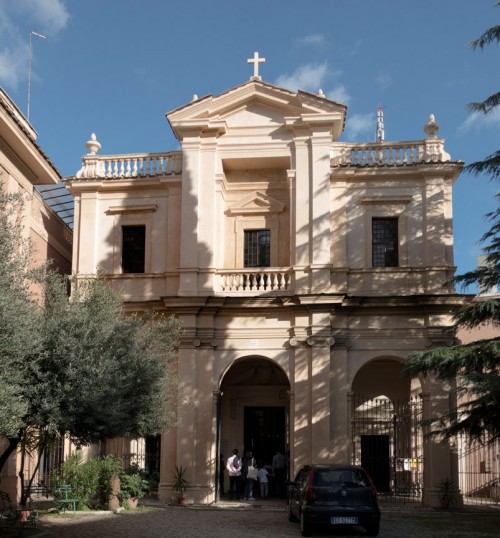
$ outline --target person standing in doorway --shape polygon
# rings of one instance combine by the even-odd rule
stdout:
[[[267,499],[269,496],[269,489],[268,476],[269,474],[262,464],[259,464],[258,473],[258,478],[260,486],[260,495],[261,499]]]
[[[253,493],[254,487],[258,472],[257,467],[256,461],[251,451],[249,451],[245,459],[244,466],[245,489],[244,490],[244,500],[250,501],[254,501]]]
[[[275,484],[276,488],[275,495],[283,500],[285,497],[285,489],[286,467],[286,461],[285,457],[279,449],[277,449],[272,461],[272,473],[275,477]]]
[[[227,462],[226,467],[228,471],[230,484],[229,489],[229,496],[230,500],[240,501],[241,475],[241,460],[238,455],[238,449],[235,448],[231,457],[228,458]]]

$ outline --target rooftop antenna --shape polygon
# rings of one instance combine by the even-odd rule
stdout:
[[[377,110],[377,116],[376,137],[376,142],[384,142],[385,139],[384,126],[383,109],[381,104],[379,104]]]
[[[32,37],[33,35],[40,38],[44,39],[48,39],[47,37],[34,31],[29,31],[29,55],[28,78],[28,92],[27,115],[27,119],[29,122],[30,112],[30,96],[31,78],[31,74],[32,52]]]

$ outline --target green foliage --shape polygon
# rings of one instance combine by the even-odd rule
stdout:
[[[71,301],[65,296],[65,282],[55,278],[47,282],[45,298],[44,345],[37,382],[31,393],[32,399],[39,403],[34,411],[39,422],[53,432],[66,431],[77,444],[89,444],[103,439],[124,436],[136,437],[158,433],[175,422],[175,415],[163,412],[169,399],[177,394],[177,384],[171,361],[179,329],[177,322],[171,318],[133,315],[123,316],[120,296],[109,287],[102,277],[79,284],[73,292]]]
[[[26,398],[24,380],[28,366],[29,359],[40,347],[39,329],[41,322],[41,313],[30,290],[37,277],[37,273],[29,268],[29,261],[32,250],[30,242],[24,239],[21,219],[24,209],[24,201],[20,194],[7,194],[0,188],[0,373],[0,436],[15,437],[24,424],[23,418],[27,413],[29,405]]]
[[[142,498],[149,492],[151,485],[149,481],[145,477],[143,471],[136,466],[133,466],[128,469],[120,473],[120,478],[121,488],[118,497],[122,505],[126,506],[126,501],[130,498]]]
[[[433,428],[431,433],[450,438],[460,433],[466,433],[473,439],[494,444],[500,437],[500,379],[498,366],[500,358],[500,337],[467,344],[412,353],[409,357],[409,362],[405,372],[413,376],[433,374],[440,380],[457,381],[457,393],[463,398],[457,407],[430,421]],[[465,286],[477,284],[480,290],[498,289],[500,285],[500,208],[486,215],[492,224],[490,229],[481,239],[486,263],[476,270],[457,276],[454,281]],[[500,325],[500,298],[480,298],[455,315],[456,326],[471,329],[488,326],[498,329]],[[481,161],[470,164],[465,168],[474,174],[486,174],[493,180],[500,180],[500,150]],[[471,103],[470,108],[478,113],[489,114],[500,105],[500,93],[496,93],[479,103]],[[473,48],[482,48],[488,44],[500,41],[500,26],[494,26],[486,31],[480,38],[472,42]],[[500,202],[500,194],[495,198]],[[495,6],[500,7],[500,1]]]
[[[98,487],[99,497],[99,503],[101,507],[106,507],[113,494],[112,485],[112,477],[120,474],[122,466],[122,460],[118,457],[112,454],[109,454],[98,459],[99,469]]]
[[[107,508],[108,501],[112,493],[110,481],[113,475],[120,473],[122,463],[120,459],[113,455],[108,455],[99,458],[95,458],[85,462],[81,451],[77,451],[67,459],[58,469],[54,471],[52,479],[52,488],[58,499],[58,489],[63,485],[71,485],[71,497],[79,500],[78,509],[93,508]]]
[[[18,216],[23,214],[22,198],[0,193],[0,372],[0,436],[8,437],[9,445],[0,455],[0,473],[10,453],[21,445],[28,431],[43,431],[44,443],[68,434],[79,447],[105,439],[124,436],[137,437],[161,432],[177,423],[176,399],[178,387],[173,358],[180,329],[177,320],[152,313],[141,315],[127,315],[123,312],[121,295],[111,289],[102,274],[91,280],[74,282],[72,297],[68,297],[69,282],[67,278],[43,268],[34,272],[29,269],[31,252],[29,243],[23,241],[22,226]],[[33,283],[37,284],[37,296],[32,296]]]
[[[444,477],[439,483],[435,485],[438,491],[439,498],[443,506],[446,507],[450,506],[454,504],[455,498],[457,491],[455,484],[449,477]]]
[[[66,484],[71,486],[71,497],[79,500],[78,508],[85,508],[96,507],[99,497],[99,462],[96,458],[84,464],[83,454],[79,451],[72,455],[57,469],[53,472],[52,479],[52,489],[56,493],[61,486]]]
[[[177,495],[179,499],[182,499],[186,490],[190,487],[190,483],[186,478],[188,470],[185,467],[176,465],[175,470],[174,477],[173,490]]]

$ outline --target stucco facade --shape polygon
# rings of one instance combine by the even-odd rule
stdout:
[[[189,499],[199,504],[215,501],[218,454],[230,455],[232,449],[250,450],[266,464],[277,447],[289,453],[290,476],[305,462],[348,462],[364,458],[353,432],[357,412],[356,401],[368,402],[384,396],[389,403],[418,399],[427,418],[448,403],[447,387],[401,377],[401,369],[408,352],[452,342],[451,316],[463,300],[446,284],[453,274],[452,187],[463,165],[446,154],[433,116],[424,127],[426,138],[405,142],[356,144],[340,141],[346,119],[347,107],[318,95],[279,88],[255,78],[218,96],[207,95],[167,114],[168,121],[181,146],[181,151],[159,154],[99,155],[100,143],[92,136],[80,171],[66,183],[75,200],[75,235],[72,270],[82,279],[101,268],[122,293],[129,312],[151,308],[178,316],[184,329],[177,356],[183,395],[192,402],[184,408],[181,427],[162,435],[160,499],[170,500],[174,465],[189,467]],[[448,447],[427,440],[419,432],[414,450],[425,463],[411,476],[427,504],[437,503],[433,486],[442,474],[456,475],[456,462]],[[145,234],[133,240],[141,258],[141,271],[124,271],[129,255],[125,237],[131,232]],[[395,452],[396,434],[387,436],[387,459]],[[394,486],[396,470],[387,468],[387,487]],[[372,429],[363,430],[364,446],[370,446],[369,435],[382,433]]]

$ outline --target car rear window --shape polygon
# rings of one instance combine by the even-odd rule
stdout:
[[[367,486],[369,485],[365,475],[362,471],[358,470],[325,469],[320,469],[315,471],[313,484],[316,486],[320,486],[339,485],[347,483],[355,484],[359,486]]]

